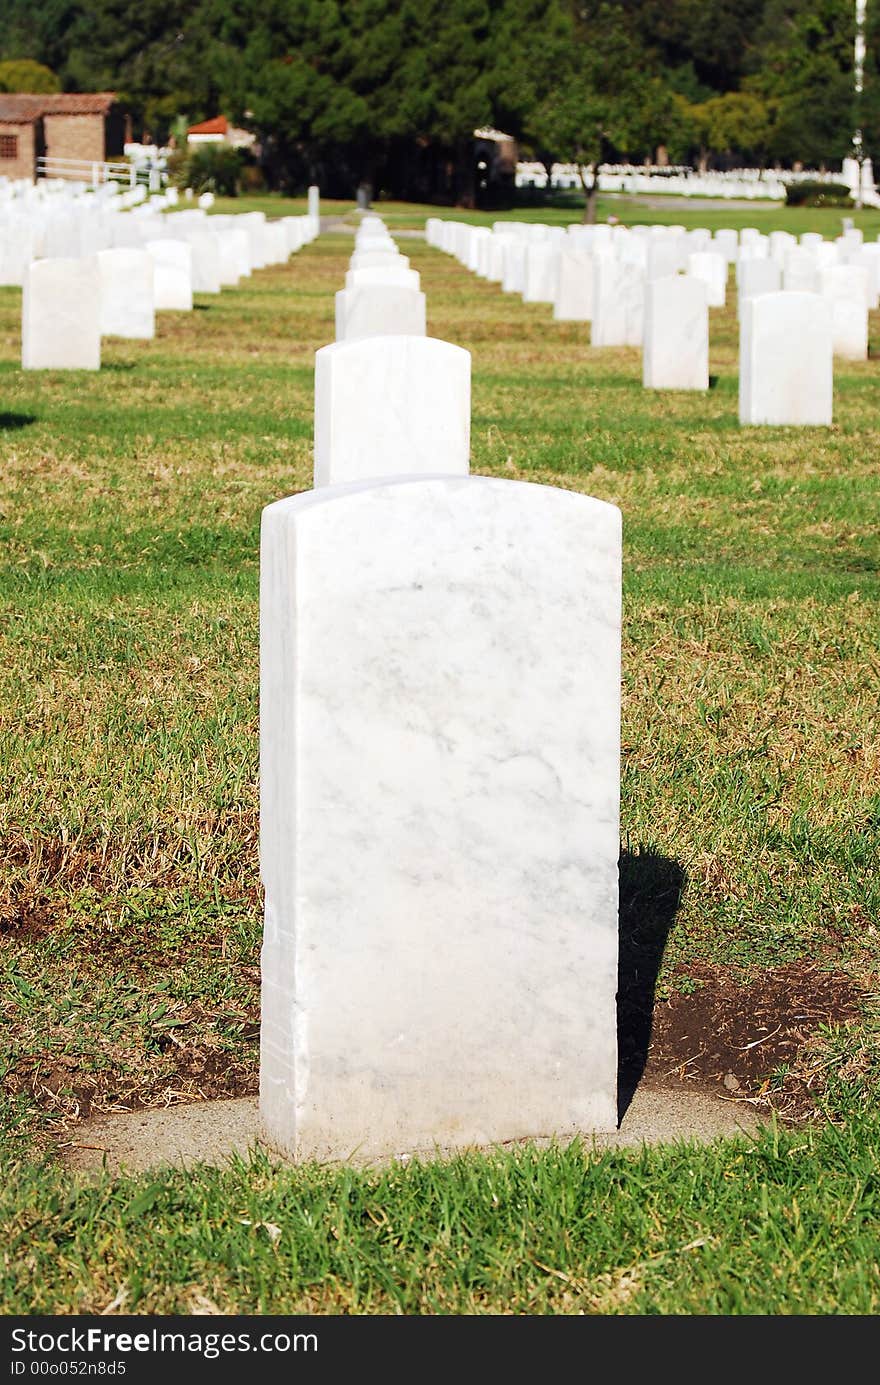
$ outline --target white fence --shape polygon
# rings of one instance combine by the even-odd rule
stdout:
[[[43,156],[37,159],[37,178],[61,178],[89,184],[94,187],[110,182],[123,182],[134,188],[138,183],[145,183],[151,192],[160,190],[164,180],[160,169],[146,165],[136,165],[127,161],[116,162],[78,160]]]

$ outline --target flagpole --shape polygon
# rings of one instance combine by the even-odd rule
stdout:
[[[857,210],[862,208],[863,178],[862,174],[864,157],[863,140],[861,125],[862,107],[862,96],[864,81],[864,64],[866,49],[865,28],[867,0],[855,0],[854,82],[854,108],[856,127],[853,139],[853,144],[858,167],[858,183],[856,199]]]

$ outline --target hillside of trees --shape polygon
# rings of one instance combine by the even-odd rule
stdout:
[[[259,132],[264,172],[271,184],[285,189],[318,178],[326,191],[349,195],[360,180],[398,196],[425,197],[442,187],[453,201],[472,197],[471,134],[488,124],[515,136],[525,156],[570,162],[663,160],[702,166],[836,164],[850,151],[853,129],[860,123],[869,155],[880,141],[880,5],[870,4],[864,97],[857,112],[853,96],[854,0],[179,0],[0,0],[0,75],[40,63],[63,90],[114,89],[134,118],[135,132],[162,142],[182,119],[192,122],[220,113]]]

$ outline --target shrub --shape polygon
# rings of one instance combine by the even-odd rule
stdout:
[[[786,204],[790,206],[847,208],[853,205],[849,187],[841,183],[830,183],[807,180],[789,185],[786,189]]]
[[[266,181],[262,169],[253,161],[244,160],[241,168],[240,183],[242,192],[248,194],[258,193],[266,190]]]
[[[214,143],[197,146],[188,153],[180,175],[181,185],[191,187],[195,193],[211,192],[225,196],[237,196],[242,163],[239,152],[224,144]]]

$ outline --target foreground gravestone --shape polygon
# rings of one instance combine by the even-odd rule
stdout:
[[[411,287],[385,284],[373,284],[365,286],[341,290],[335,296],[336,340],[351,340],[369,336],[392,335],[424,336],[426,332],[426,294]]]
[[[152,257],[145,250],[118,248],[97,252],[97,262],[100,276],[101,296],[100,320],[102,336],[110,335],[133,339],[152,339],[155,335],[154,280],[154,265]]]
[[[654,389],[709,389],[708,363],[709,330],[706,286],[701,280],[684,276],[672,275],[649,282],[646,288],[643,357],[643,386]]]
[[[25,268],[22,301],[22,368],[27,369],[79,369],[96,370],[100,368],[101,324],[101,283],[96,257],[80,259],[57,258],[34,261]]]
[[[471,353],[449,343],[429,337],[392,336],[334,343],[316,352],[315,399],[314,487],[402,474],[469,473]]]
[[[830,304],[818,294],[781,291],[743,300],[740,327],[739,423],[750,425],[830,425],[832,420],[832,314]]]
[[[268,1143],[299,1159],[371,1158],[409,1151],[616,1128],[616,1038],[621,540],[619,510],[600,501],[548,487],[481,477],[441,477],[326,488],[271,504],[263,513],[261,564],[261,869],[266,895],[262,964],[261,1117]]]

